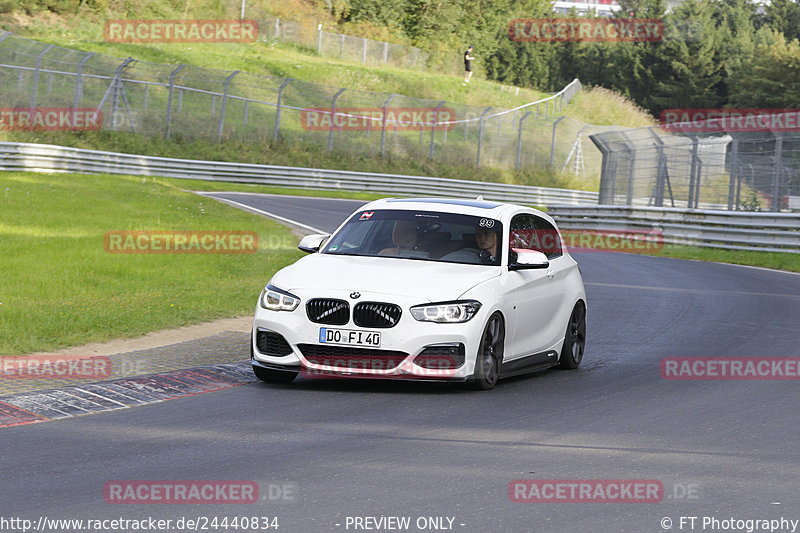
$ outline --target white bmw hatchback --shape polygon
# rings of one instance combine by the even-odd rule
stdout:
[[[557,366],[574,370],[581,362],[585,348],[586,296],[577,264],[564,247],[553,219],[540,211],[515,205],[479,200],[418,198],[414,199],[385,199],[369,203],[350,216],[332,235],[309,235],[302,239],[299,247],[310,254],[276,273],[261,293],[255,315],[251,343],[251,362],[255,375],[265,382],[288,383],[298,376],[460,381],[478,389],[491,389],[500,378]]]

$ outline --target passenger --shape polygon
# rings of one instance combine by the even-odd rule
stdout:
[[[394,222],[392,234],[392,241],[395,247],[382,249],[377,255],[399,256],[418,255],[411,252],[418,250],[419,242],[419,235],[416,223],[412,221],[401,221]]]

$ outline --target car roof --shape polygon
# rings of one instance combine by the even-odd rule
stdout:
[[[444,212],[464,214],[498,219],[505,218],[520,211],[530,212],[544,217],[552,222],[551,218],[544,213],[533,208],[507,203],[485,200],[480,197],[476,199],[464,198],[449,198],[445,197],[439,198],[423,197],[419,198],[389,198],[373,201],[361,207],[359,211],[375,209],[386,209],[432,211],[433,210]]]

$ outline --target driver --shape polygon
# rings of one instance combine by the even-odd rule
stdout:
[[[497,255],[498,237],[496,232],[488,228],[479,226],[476,229],[475,239],[479,249],[480,250],[478,254],[479,258],[483,264],[495,264],[497,261]]]
[[[498,233],[490,228],[479,225],[475,229],[475,241],[478,248],[465,248],[448,254],[440,259],[447,261],[493,265],[498,265],[498,246],[499,242]]]

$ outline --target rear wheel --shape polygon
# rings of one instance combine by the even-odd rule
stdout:
[[[578,368],[582,360],[585,349],[586,333],[586,308],[584,302],[578,302],[573,309],[567,328],[566,334],[559,361],[559,368],[573,370]]]
[[[495,313],[489,319],[480,342],[474,373],[469,385],[475,390],[487,390],[493,388],[499,380],[500,366],[503,358],[505,329],[502,317],[499,313]]]

